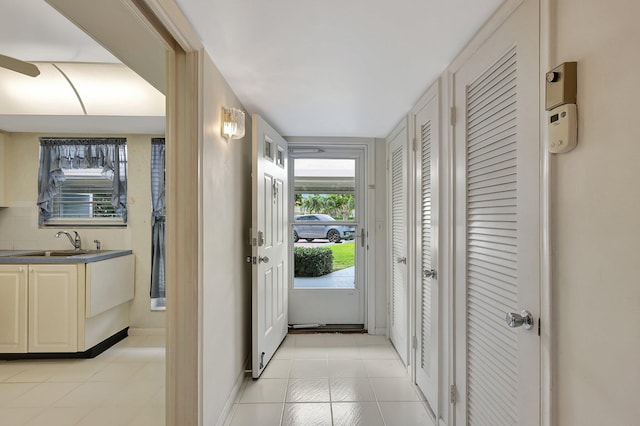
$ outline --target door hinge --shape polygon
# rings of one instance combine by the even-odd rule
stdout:
[[[455,126],[456,122],[456,109],[455,107],[451,107],[450,110],[450,124],[451,126]]]
[[[412,348],[415,349],[417,348],[417,338],[418,337],[414,336],[412,338]]]
[[[455,404],[456,402],[456,392],[457,390],[456,385],[452,384],[451,386],[450,384],[450,392],[449,399],[451,404]]]

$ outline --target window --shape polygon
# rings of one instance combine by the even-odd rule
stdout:
[[[152,310],[165,310],[165,215],[166,211],[165,190],[165,138],[153,138],[151,148],[151,181],[152,211],[151,233],[152,239],[152,264],[150,292]]]
[[[127,202],[126,191],[127,167],[126,140],[122,138],[40,138],[39,198],[37,203],[40,208],[40,225],[122,225],[126,223]]]

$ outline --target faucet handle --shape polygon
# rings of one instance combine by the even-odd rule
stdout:
[[[98,239],[94,240],[94,242],[96,245],[96,250],[99,251],[100,251],[101,247],[101,243],[100,240],[96,240]]]

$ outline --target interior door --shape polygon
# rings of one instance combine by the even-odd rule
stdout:
[[[459,401],[456,407],[456,424],[483,425],[538,425],[540,405],[540,345],[538,333],[539,303],[539,260],[540,238],[539,211],[539,81],[538,0],[525,0],[473,55],[453,74],[457,121],[455,125],[456,197],[455,225],[456,233],[456,358],[455,367]],[[530,320],[522,321],[524,309],[531,314]],[[505,318],[510,312],[512,320],[509,326]]]
[[[408,250],[407,225],[407,172],[408,168],[407,153],[407,132],[405,127],[390,141],[389,150],[390,165],[389,169],[390,191],[391,243],[392,241],[390,262],[391,266],[390,313],[390,338],[402,360],[406,365],[408,358],[408,293],[407,254]]]
[[[415,127],[414,132],[417,144],[416,166],[418,181],[416,188],[416,222],[418,256],[416,274],[417,280],[415,306],[416,322],[416,383],[423,393],[434,411],[438,409],[438,389],[439,365],[438,361],[439,345],[439,326],[437,266],[438,217],[437,188],[437,165],[439,133],[438,99],[435,94],[416,112],[414,121]]]
[[[252,214],[252,377],[258,378],[286,335],[288,328],[287,312],[288,252],[289,243],[287,198],[288,190],[287,182],[288,150],[286,141],[265,121],[255,113],[252,117],[252,139],[253,147],[252,182],[253,205]]]

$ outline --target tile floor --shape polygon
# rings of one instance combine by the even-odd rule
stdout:
[[[165,342],[163,336],[130,336],[94,359],[74,360],[42,360],[0,361],[0,424],[8,426],[70,426],[74,425],[109,426],[161,426],[165,424],[164,406],[165,382]]]
[[[422,397],[412,384],[406,370],[388,339],[382,336],[372,336],[360,334],[295,334],[287,337],[258,381],[247,378],[227,421],[228,426],[314,425],[375,426],[434,426]]]

